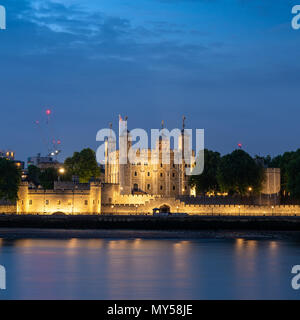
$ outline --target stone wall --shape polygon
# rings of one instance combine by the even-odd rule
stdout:
[[[16,205],[0,205],[0,214],[13,214],[17,212],[17,208]]]
[[[152,214],[154,208],[159,208],[162,206],[169,206],[172,213],[187,213],[190,215],[224,215],[243,216],[247,215],[254,216],[270,216],[274,215],[289,216],[293,216],[295,215],[300,216],[300,206],[295,206],[291,205],[287,206],[281,205],[277,206],[239,205],[186,205],[178,200],[162,198],[164,199],[160,199],[152,200],[143,205],[127,205],[123,204],[115,205],[102,205],[102,214],[119,214],[123,215],[130,214]]]
[[[22,183],[19,189],[17,205],[17,214],[52,214],[57,212],[61,212],[65,214],[100,214],[101,210],[101,188],[99,184],[91,183],[88,190],[77,188],[65,190],[61,190],[59,189],[55,190],[29,189],[27,183]]]

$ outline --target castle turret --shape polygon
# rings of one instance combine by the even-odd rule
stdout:
[[[17,213],[20,214],[27,213],[28,211],[28,182],[22,182],[19,187],[18,193],[17,208]]]
[[[119,171],[119,175],[120,193],[123,194],[129,194],[131,191],[131,183],[130,164],[128,160],[128,154],[131,147],[131,143],[132,143],[127,127],[127,117],[123,120],[121,116],[119,116]]]

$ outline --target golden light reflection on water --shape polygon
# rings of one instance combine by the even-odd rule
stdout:
[[[106,256],[108,260],[108,265],[109,273],[107,279],[109,283],[108,288],[110,297],[123,297],[131,293],[130,289],[137,295],[139,291],[141,295],[146,292],[150,293],[156,287],[158,287],[160,282],[168,282],[179,290],[186,284],[184,280],[188,275],[188,261],[187,257],[190,241],[181,241],[174,243],[167,240],[163,241],[159,240],[145,240],[137,238],[133,240],[110,240],[107,246],[108,251]],[[164,252],[163,259],[160,255]]]
[[[1,259],[5,256],[14,275],[13,279],[15,287],[14,293],[21,297],[36,298],[75,298],[79,296],[83,298],[125,299],[164,298],[175,298],[208,297],[227,298],[227,294],[237,298],[258,297],[262,290],[273,295],[272,289],[276,280],[280,278],[280,269],[284,246],[281,242],[264,240],[251,240],[240,238],[233,240],[207,239],[199,240],[137,239],[80,239],[74,238],[66,240],[27,239],[21,240],[0,240],[0,245],[4,246],[5,250],[1,251]]]
[[[240,294],[243,295],[242,289],[238,286],[238,282],[242,279],[248,279],[249,282],[254,281],[258,274],[265,272],[267,273],[269,278],[277,279],[278,273],[278,261],[279,245],[278,241],[273,241],[263,240],[259,241],[255,240],[248,240],[240,238],[235,240],[235,276],[237,283],[236,287],[241,291]],[[249,286],[248,291],[254,296],[259,296],[259,292],[255,292],[254,286]]]

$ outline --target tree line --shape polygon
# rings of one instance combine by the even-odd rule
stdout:
[[[211,193],[215,194],[219,192],[231,195],[236,195],[258,194],[262,189],[265,176],[264,173],[264,168],[281,168],[281,192],[282,196],[287,196],[296,199],[300,199],[300,148],[296,151],[284,153],[273,158],[270,156],[262,157],[258,156],[252,157],[246,152],[240,149],[236,150],[229,154],[221,156],[220,153],[205,149],[204,152],[204,161],[205,159],[204,172],[200,175],[191,177],[189,182],[191,186],[196,187],[197,193],[202,194]]]
[[[78,177],[80,183],[87,183],[93,178],[100,178],[101,169],[98,164],[96,160],[96,155],[94,151],[90,148],[86,148],[79,152],[74,152],[73,156],[66,159],[63,165],[64,173],[60,174],[58,169],[52,168],[41,169],[37,167],[32,165],[28,167],[28,181],[32,183],[36,186],[40,186],[44,189],[54,189],[54,182],[59,179],[62,181],[71,181],[74,176]]]
[[[37,187],[40,186],[44,189],[54,189],[54,182],[60,178],[63,181],[72,181],[72,176],[78,176],[80,184],[89,182],[91,178],[100,178],[101,170],[96,160],[95,152],[92,149],[88,148],[83,150],[80,152],[75,152],[72,157],[67,158],[63,165],[66,174],[60,175],[58,169],[50,167],[51,168],[40,169],[38,166],[30,165],[28,169],[27,181],[31,183]],[[18,193],[18,189],[21,182],[22,172],[15,164],[14,162],[9,160],[0,158],[0,199],[7,200],[13,202],[17,201]]]
[[[237,194],[238,195],[257,194],[261,191],[264,179],[264,167],[281,168],[281,192],[283,196],[300,199],[300,149],[292,152],[286,152],[273,158],[269,156],[263,157],[256,156],[252,157],[246,152],[240,149],[236,150],[229,154],[222,156],[217,152],[206,149],[204,151],[205,166],[204,171],[201,175],[191,177],[189,182],[191,186],[196,187],[197,194],[203,194],[210,193],[215,194],[219,192],[231,195]],[[99,178],[102,170],[97,163],[95,152],[88,148],[79,152],[75,152],[72,157],[67,158],[63,165],[65,173],[59,177],[63,181],[72,181],[72,176],[77,176],[82,184],[89,182],[91,178]],[[22,173],[12,160],[0,159],[0,199],[12,201],[16,201]],[[35,166],[28,166],[28,181],[36,186],[40,186],[45,189],[53,189],[54,182],[58,180],[59,174],[58,169],[53,168],[49,168],[42,170]]]

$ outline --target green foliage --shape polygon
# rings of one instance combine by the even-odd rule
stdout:
[[[258,193],[261,191],[264,178],[264,171],[263,167],[258,164],[249,154],[242,150],[236,150],[229,154],[221,158],[220,164],[218,170],[217,177],[220,188],[222,192],[227,192],[231,194],[235,194],[244,195],[248,193],[248,188],[251,187],[254,193]]]
[[[294,178],[290,173],[292,169],[288,169],[290,165],[291,162],[300,157],[300,149],[296,150],[298,151],[292,152],[286,152],[282,155],[279,155],[272,159],[270,166],[271,167],[273,167],[280,168],[281,172],[281,192],[285,194],[286,193],[290,192],[291,194],[295,194],[294,190],[293,190],[295,186],[295,182],[293,182]]]
[[[40,183],[40,178],[41,170],[37,167],[33,165],[30,165],[28,168],[28,181],[32,183],[36,186],[38,186]]]
[[[78,176],[81,183],[87,183],[92,177],[97,178],[99,177],[101,172],[96,160],[96,154],[92,149],[88,148],[83,150],[80,152],[75,152],[72,157],[67,158],[65,161],[64,166],[67,172],[67,175],[69,179],[74,175]]]
[[[44,189],[53,189],[54,187],[54,181],[57,181],[58,179],[58,174],[57,169],[53,168],[47,168],[41,172],[39,176],[39,180],[41,185]]]
[[[217,179],[217,173],[221,158],[220,153],[211,151],[206,149],[204,151],[204,170],[202,174],[200,175],[191,176],[189,182],[192,187],[196,187],[196,190],[197,194],[200,193],[215,192],[219,191],[219,187]]]
[[[292,197],[300,199],[300,155],[297,156],[293,157],[293,158],[288,164],[286,168],[287,192],[291,192],[290,193]]]
[[[4,159],[0,159],[0,199],[3,199],[11,201],[16,201],[18,197],[18,191],[19,185],[21,181],[21,170],[16,166],[14,162]]]

